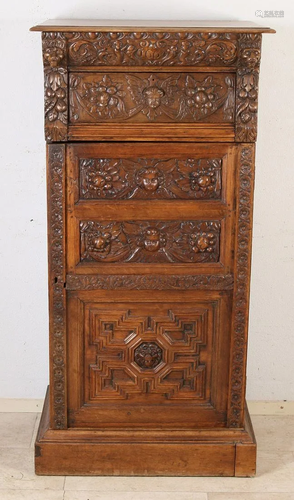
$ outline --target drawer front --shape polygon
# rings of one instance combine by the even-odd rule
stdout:
[[[234,123],[235,91],[235,73],[124,73],[72,72],[69,78],[69,120],[71,124],[92,124],[104,122],[121,122],[164,123],[168,122],[185,123],[205,122],[210,123]]]
[[[233,185],[235,158],[235,146],[187,144],[98,144],[69,145],[67,158],[68,198],[67,202],[68,212],[67,236],[68,252],[68,268],[71,273],[117,273],[161,271],[172,272],[193,272],[197,270],[210,273],[230,272],[232,256],[229,249],[232,242],[232,225],[234,196]]]
[[[221,221],[159,221],[155,220],[149,221],[95,221],[80,221],[79,228],[80,238],[80,262],[116,262],[167,263],[183,262],[187,263],[218,262],[220,253],[220,243]]]
[[[234,148],[223,144],[206,145],[196,144],[183,144],[179,145],[163,143],[154,144],[150,143],[114,143],[110,145],[102,143],[68,145],[68,175],[70,186],[70,204],[74,204],[84,201],[98,201],[103,202],[121,200],[197,200],[202,201],[217,200],[224,203],[230,203],[230,181],[234,168]]]
[[[195,428],[206,422],[206,426],[225,425],[228,370],[228,361],[230,349],[228,334],[230,321],[229,295],[219,292],[183,293],[179,295],[172,294],[137,292],[85,292],[70,292],[68,302],[69,312],[68,339],[70,352],[80,354],[68,357],[70,425],[77,428],[86,424],[94,427],[122,425],[135,427],[143,424],[153,428],[163,423],[168,427],[174,426],[180,417],[183,426]],[[182,404],[185,404],[185,419],[182,418]],[[223,356],[216,356],[221,351]]]

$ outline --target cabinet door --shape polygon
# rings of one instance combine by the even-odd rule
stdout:
[[[155,291],[70,291],[68,298],[68,348],[69,425],[75,427],[149,427],[154,428],[179,426],[187,428],[218,426],[225,425],[226,415],[230,338],[230,292],[210,291],[179,292]]]

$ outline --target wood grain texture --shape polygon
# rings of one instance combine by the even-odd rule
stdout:
[[[175,32],[189,32],[189,28],[194,32],[229,32],[235,32],[240,33],[244,32],[275,33],[275,30],[249,21],[213,21],[185,20],[181,21],[161,20],[107,20],[67,19],[55,20],[48,20],[31,28],[32,31],[45,31],[82,32],[97,31],[104,32],[120,31],[137,32],[145,31],[156,32],[166,31]]]
[[[244,446],[247,460],[243,462],[242,472],[243,476],[250,476],[254,467],[255,459],[247,453],[248,446],[255,446],[250,430],[246,427],[243,431],[227,430],[220,431],[212,429],[200,430],[189,430],[181,429],[180,434],[176,431],[156,430],[96,430],[80,430],[77,437],[77,430],[57,431],[49,429],[48,414],[48,397],[45,403],[35,447],[35,461],[36,473],[40,475],[96,475],[173,476],[177,475],[188,476],[233,476],[241,470],[235,467],[236,446],[240,457]]]

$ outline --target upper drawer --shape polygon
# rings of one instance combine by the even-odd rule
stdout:
[[[148,33],[139,31],[131,33],[43,33],[43,54],[45,78],[45,134],[48,142],[71,141],[143,141],[252,142],[256,140],[257,122],[258,79],[261,48],[261,35],[254,33],[170,33]]]
[[[210,123],[234,123],[235,93],[235,75],[230,73],[118,73],[76,72],[70,74],[69,85],[69,120],[71,124],[80,123],[123,122],[151,122],[164,123],[168,122],[185,123],[205,122]]]

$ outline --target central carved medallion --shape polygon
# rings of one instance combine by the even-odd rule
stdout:
[[[145,369],[152,369],[159,365],[162,359],[162,349],[154,342],[144,342],[137,347],[134,352],[134,357],[135,361],[140,368]]]
[[[143,242],[143,246],[147,251],[151,252],[155,252],[159,250],[160,248],[165,246],[166,242],[166,238],[164,234],[165,233],[160,232],[156,227],[148,227],[145,232],[143,238],[144,238]]]

